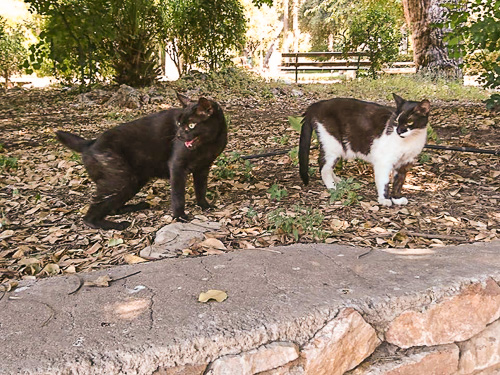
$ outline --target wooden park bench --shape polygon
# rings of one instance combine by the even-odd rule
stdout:
[[[367,59],[368,55],[366,53],[352,52],[345,54],[341,52],[300,52],[296,53],[282,53],[282,62],[280,68],[283,71],[295,71],[295,83],[298,79],[298,71],[338,71],[359,70],[361,69],[366,70],[370,68],[371,62]],[[412,67],[414,62],[397,62],[392,65],[396,67]]]

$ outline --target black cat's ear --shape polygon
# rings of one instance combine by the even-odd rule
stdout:
[[[393,97],[396,103],[398,109],[399,108],[405,103],[405,100],[401,97],[394,93],[393,92]]]
[[[178,99],[181,103],[183,107],[187,107],[188,105],[191,101],[187,96],[180,94],[177,91],[176,94]]]
[[[416,106],[414,111],[418,113],[423,116],[428,116],[428,115],[430,111],[430,102],[426,99],[424,99]]]
[[[211,102],[207,99],[203,97],[200,97],[198,103],[197,110],[196,108],[197,114],[201,115],[204,114],[208,116],[212,115],[213,111],[213,108]]]

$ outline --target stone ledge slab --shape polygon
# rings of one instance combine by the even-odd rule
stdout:
[[[375,250],[364,256],[366,249],[334,245],[300,245],[258,250],[248,250],[201,258],[169,259],[85,274],[51,278],[23,284],[0,301],[0,374],[161,374],[179,374],[178,369],[204,372],[219,358],[253,351],[276,342],[292,343],[302,350],[315,336],[346,309],[354,309],[376,330],[381,339],[394,320],[408,311],[422,313],[441,303],[457,298],[467,290],[489,290],[500,281],[500,242],[493,242],[436,249],[423,256],[395,254]],[[113,279],[137,273],[113,283],[107,288],[85,287],[71,295],[80,283],[79,277],[92,281],[106,273]],[[212,302],[203,304],[197,301],[199,293],[210,289],[220,289],[227,292],[229,298],[221,303]],[[299,358],[293,371],[298,374],[305,370]]]

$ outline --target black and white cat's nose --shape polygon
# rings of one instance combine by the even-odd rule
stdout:
[[[405,137],[409,131],[409,129],[405,127],[401,126],[400,125],[397,129],[397,134],[402,137]]]

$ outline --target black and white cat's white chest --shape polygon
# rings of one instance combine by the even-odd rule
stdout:
[[[299,150],[300,171],[303,182],[308,184],[307,166],[311,131],[316,130],[320,144],[320,166],[322,179],[327,189],[335,189],[335,185],[339,180],[333,170],[339,158],[348,159],[358,158],[373,164],[379,203],[388,206],[395,204],[407,204],[407,199],[401,196],[401,190],[408,168],[424,147],[427,135],[427,118],[431,104],[426,100],[419,102],[409,102],[394,94],[397,109],[354,99],[341,98],[315,103],[308,108],[304,117]],[[391,172],[393,176],[393,190],[389,191]]]

